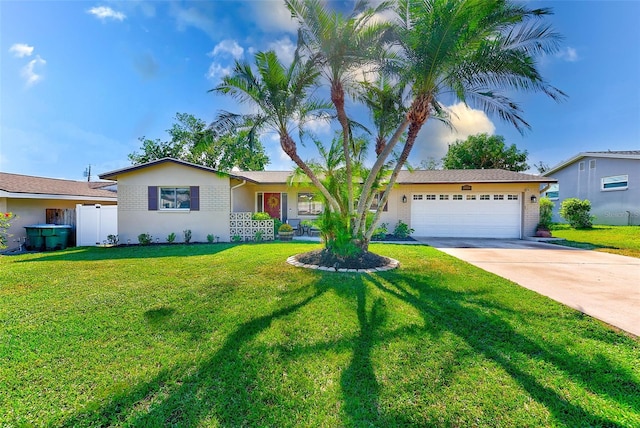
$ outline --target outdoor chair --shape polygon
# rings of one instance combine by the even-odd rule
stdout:
[[[302,233],[302,229],[300,226],[301,220],[299,219],[288,219],[287,222],[292,228],[294,232],[298,235],[301,235]]]

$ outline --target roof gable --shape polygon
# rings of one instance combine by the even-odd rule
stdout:
[[[225,173],[203,165],[196,164],[173,158],[164,158],[138,165],[134,165],[98,175],[101,179],[105,179],[117,181],[118,179],[118,175],[126,174],[162,164],[171,163],[197,169],[221,176],[242,179],[242,177],[238,177],[232,174]]]

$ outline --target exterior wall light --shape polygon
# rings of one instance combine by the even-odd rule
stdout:
[[[407,199],[406,195],[403,195],[402,198],[402,203],[407,203]]]
[[[530,196],[531,203],[536,203],[537,201],[537,197],[535,195],[531,195],[531,198]]]

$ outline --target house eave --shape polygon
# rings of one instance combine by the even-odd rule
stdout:
[[[640,160],[640,154],[622,153],[593,152],[592,152],[581,152],[569,159],[558,164],[542,174],[543,176],[547,176],[553,174],[558,171],[563,169],[568,166],[582,159],[587,157],[600,158],[623,159],[633,159]]]
[[[110,197],[101,196],[79,195],[71,195],[49,194],[30,193],[14,192],[8,192],[0,190],[0,197],[14,199],[46,199],[69,200],[86,200],[108,202],[117,202],[117,195]]]

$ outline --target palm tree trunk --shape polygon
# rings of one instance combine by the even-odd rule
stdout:
[[[345,108],[344,92],[344,88],[339,80],[333,80],[331,83],[331,98],[332,102],[336,108],[337,118],[342,128],[343,136],[343,145],[345,164],[346,181],[348,198],[347,211],[345,214],[349,222],[352,214],[354,205],[353,188],[353,180],[352,163],[350,151],[350,132],[349,123]]]
[[[416,97],[407,115],[408,119],[411,121],[407,137],[405,144],[394,169],[375,213],[373,221],[371,225],[364,235],[365,240],[370,239],[378,222],[384,206],[388,199],[389,194],[396,182],[399,173],[407,160],[410,153],[415,143],[419,131],[429,118],[431,101],[432,97],[428,95],[424,95]]]
[[[362,194],[369,194],[377,176],[402,135],[410,124],[408,116],[400,125],[383,150],[378,156],[365,181],[362,188]],[[361,199],[358,204],[356,222],[353,229],[357,230],[364,229],[366,220],[366,214],[369,206],[364,199]]]
[[[295,142],[287,132],[280,131],[280,142],[283,150],[304,172],[314,185],[323,195],[329,203],[334,212],[340,212],[340,206],[338,202],[329,192],[326,188],[320,181],[316,175],[304,161],[300,157],[297,153],[297,147]]]

